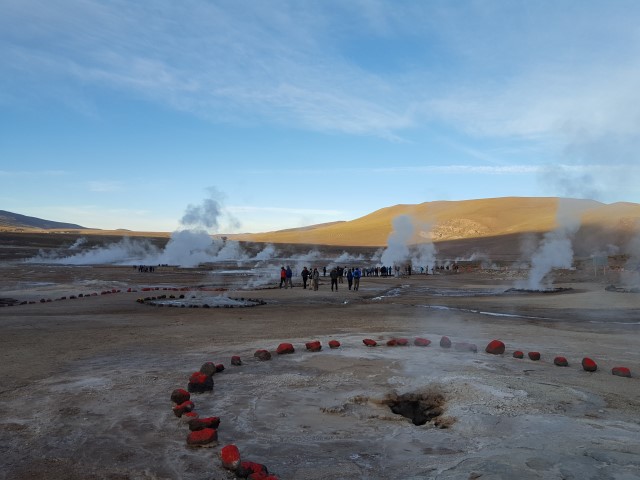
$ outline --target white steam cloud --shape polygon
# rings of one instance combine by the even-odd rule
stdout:
[[[558,204],[557,219],[558,228],[545,234],[530,259],[531,268],[528,277],[525,281],[516,283],[516,287],[531,290],[545,290],[550,288],[553,280],[551,273],[553,269],[563,268],[567,269],[572,267],[573,253],[572,238],[580,227],[580,209],[574,208],[576,204],[569,200],[560,199]]]
[[[437,252],[434,244],[430,242],[411,246],[411,241],[417,228],[412,218],[408,215],[399,215],[392,220],[393,230],[388,238],[387,247],[380,255],[380,262],[386,266],[398,266],[405,265],[409,263],[416,266],[422,266],[427,268],[427,270],[435,265]],[[430,231],[430,226],[420,225],[422,231]],[[428,235],[421,235],[422,238],[428,238]]]

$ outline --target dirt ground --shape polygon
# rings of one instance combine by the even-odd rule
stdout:
[[[224,444],[236,443],[244,459],[261,462],[281,479],[406,479],[411,478],[640,479],[640,293],[607,292],[604,287],[616,278],[594,276],[590,270],[571,271],[556,279],[556,286],[571,288],[559,293],[504,292],[527,272],[503,270],[395,278],[363,277],[359,292],[348,291],[346,282],[334,293],[324,277],[318,290],[273,288],[273,284],[245,290],[250,274],[216,274],[216,267],[197,269],[159,268],[153,273],[141,273],[129,266],[97,266],[89,267],[2,262],[0,266],[0,298],[16,300],[14,305],[0,308],[0,479],[231,479],[235,476],[222,468],[216,454]],[[171,390],[186,387],[189,375],[207,361],[225,364],[225,370],[214,375],[214,392],[191,396],[201,417],[220,416],[217,447],[197,449],[186,447],[187,425],[172,414]],[[385,402],[390,396],[427,391],[443,396],[441,423],[418,426],[391,411]],[[138,298],[176,295],[214,305],[218,297],[262,299],[266,304],[248,308],[167,308],[136,302]],[[440,348],[441,336],[477,345],[477,352]],[[489,355],[483,350],[493,338],[506,343],[504,355]],[[297,350],[293,355],[275,355],[280,342],[291,342]],[[598,371],[588,374],[580,366],[583,356],[597,361]],[[271,361],[261,362],[252,356],[261,347],[274,353]],[[612,367],[630,367],[632,379],[611,375]],[[324,344],[321,352],[307,352],[304,343],[316,339]],[[385,345],[390,338],[409,338],[409,347]],[[552,361],[557,354],[567,357],[570,367],[556,367]],[[413,345],[414,337],[425,337],[434,342],[426,348]],[[526,358],[529,351],[541,352],[540,362]],[[243,366],[231,366],[231,355],[240,355]],[[365,337],[379,341],[378,347],[364,347]],[[341,342],[340,349],[328,349],[331,338]],[[513,359],[513,350],[523,350],[525,359]]]

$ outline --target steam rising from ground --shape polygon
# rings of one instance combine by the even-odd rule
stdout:
[[[531,258],[531,266],[529,276],[524,282],[518,282],[515,287],[531,290],[542,290],[549,289],[553,280],[551,273],[554,268],[571,268],[573,260],[573,253],[572,238],[580,227],[580,211],[575,209],[572,202],[559,200],[557,215],[557,225],[556,229],[545,234]]]
[[[407,215],[399,215],[393,219],[393,230],[388,238],[387,247],[382,253],[380,257],[381,263],[386,266],[402,266],[408,263],[418,266],[423,266],[429,269],[435,265],[436,255],[437,252],[434,243],[421,243],[410,247],[416,228],[411,217]]]

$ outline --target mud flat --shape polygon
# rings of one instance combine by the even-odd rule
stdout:
[[[556,294],[504,294],[513,284],[513,276],[494,272],[397,278],[362,278],[359,292],[349,291],[343,283],[335,293],[324,280],[319,291],[265,287],[246,290],[250,277],[216,276],[203,269],[160,269],[152,275],[139,274],[129,267],[74,267],[4,263],[0,268],[0,298],[12,299],[11,306],[0,307],[0,479],[168,479],[235,478],[221,467],[215,452],[224,444],[235,443],[247,460],[261,462],[282,479],[401,479],[418,478],[625,479],[640,478],[640,402],[639,295],[605,291],[606,282],[577,271],[558,279],[555,286],[568,289]],[[225,364],[225,370],[214,375],[214,392],[191,395],[200,416],[220,416],[219,446],[210,450],[186,447],[187,425],[171,412],[170,392],[186,386],[190,374],[207,361]],[[177,291],[200,298],[205,292],[265,301],[253,308],[172,308],[137,302],[140,297],[170,295]],[[434,399],[433,417],[422,426],[392,412],[389,402],[408,394]],[[438,346],[444,334],[455,343],[476,344],[478,352]],[[488,355],[483,348],[494,338],[507,344],[504,355]],[[589,356],[599,364],[596,373],[584,372],[579,362]],[[297,351],[289,355],[274,354],[280,342],[291,342]],[[272,361],[259,361],[252,356],[258,348],[272,351]],[[632,378],[611,375],[614,366],[630,367]],[[321,340],[321,352],[306,352],[305,341]],[[408,338],[409,346],[386,346],[391,338]],[[555,367],[553,358],[560,355],[568,358],[569,367]],[[428,348],[413,345],[416,336],[432,340]],[[541,361],[528,360],[528,351],[541,352]],[[242,366],[231,366],[232,355],[241,356]],[[328,349],[331,338],[342,343],[339,349]],[[379,342],[377,347],[365,347],[365,337]],[[512,358],[515,350],[525,351],[525,359]]]

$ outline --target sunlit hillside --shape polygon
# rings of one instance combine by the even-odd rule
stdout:
[[[600,232],[610,230],[613,236],[629,235],[636,229],[640,220],[640,204],[630,203],[605,204],[591,200],[547,198],[507,197],[461,201],[439,201],[410,205],[398,205],[381,209],[355,220],[302,228],[252,234],[229,235],[234,239],[250,241],[295,244],[345,245],[354,246],[385,246],[393,228],[393,219],[401,215],[410,215],[414,226],[413,243],[432,241],[438,242],[464,239],[492,237],[528,233],[539,233],[553,230],[562,222],[581,221],[582,228]]]

